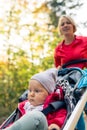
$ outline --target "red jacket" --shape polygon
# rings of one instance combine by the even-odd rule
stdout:
[[[66,63],[72,60],[80,59],[85,58],[87,58],[87,37],[79,36],[75,36],[75,39],[71,44],[67,45],[64,44],[64,40],[63,39],[62,43],[58,44],[56,48],[55,47],[54,56],[54,62],[56,67],[61,66]],[[80,64],[76,64],[69,66],[72,67],[77,67],[82,68],[87,67],[87,63],[78,63]]]
[[[57,111],[50,113],[45,117],[47,117],[48,125],[52,124],[53,123],[57,124],[58,126],[62,127],[62,126],[64,123],[64,121],[66,117],[67,113],[66,109],[62,109],[64,108],[60,109]],[[63,100],[63,96],[61,91],[61,97],[60,99],[60,94],[56,93],[53,93],[48,96],[44,104],[43,108],[45,108],[49,105],[48,104],[54,101]],[[21,116],[25,114],[25,112],[24,108],[25,102],[29,102],[28,101],[27,99],[26,101],[22,102],[18,105],[18,107],[21,113]]]

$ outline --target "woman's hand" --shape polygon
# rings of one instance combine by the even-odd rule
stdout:
[[[62,67],[63,66],[58,66],[57,68],[59,71]]]

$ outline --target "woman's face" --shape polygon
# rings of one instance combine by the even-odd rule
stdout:
[[[74,31],[74,27],[70,21],[66,18],[63,18],[61,19],[60,28],[59,27],[61,34],[65,36],[68,35],[73,35]]]

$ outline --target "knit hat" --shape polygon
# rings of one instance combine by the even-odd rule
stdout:
[[[56,88],[55,85],[56,85],[56,81],[58,70],[56,68],[52,68],[47,70],[43,72],[41,72],[39,73],[34,75],[34,76],[31,77],[31,80],[34,80],[32,79],[39,81],[43,86],[49,93],[54,92],[55,88]]]

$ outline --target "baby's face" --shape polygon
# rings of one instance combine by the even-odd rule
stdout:
[[[48,95],[48,93],[46,89],[36,80],[30,80],[29,87],[28,99],[31,105],[36,106],[43,104],[46,99],[46,98]]]

